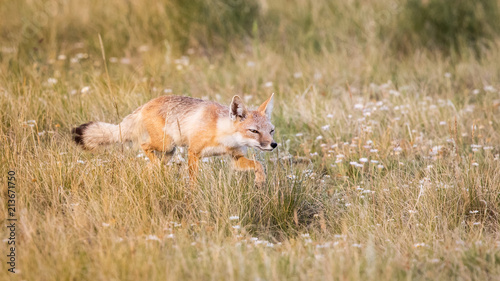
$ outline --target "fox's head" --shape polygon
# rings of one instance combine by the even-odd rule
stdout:
[[[277,143],[273,139],[274,131],[274,127],[270,120],[273,106],[273,93],[256,111],[248,111],[239,96],[234,96],[230,106],[230,115],[231,119],[234,123],[237,132],[241,135],[246,146],[257,148],[261,150],[270,151],[277,147]]]

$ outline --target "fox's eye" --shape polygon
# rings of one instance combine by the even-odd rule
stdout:
[[[274,129],[270,131],[270,134],[273,134],[275,132]]]
[[[257,130],[249,129],[250,132],[258,134],[259,132]]]

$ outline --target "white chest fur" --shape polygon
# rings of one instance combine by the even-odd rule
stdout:
[[[217,146],[207,147],[202,150],[202,157],[217,156],[219,156],[227,153],[227,147],[221,145]]]

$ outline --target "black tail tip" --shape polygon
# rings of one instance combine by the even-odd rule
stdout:
[[[76,144],[81,146],[84,147],[84,142],[83,138],[85,131],[89,125],[90,125],[94,122],[90,122],[81,125],[78,127],[72,129],[71,131],[73,140],[74,140]]]

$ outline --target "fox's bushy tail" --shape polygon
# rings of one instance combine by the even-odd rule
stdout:
[[[91,150],[98,148],[98,147],[121,142],[135,142],[143,133],[142,119],[140,112],[134,112],[123,119],[123,120],[119,125],[101,122],[91,122],[83,124],[78,127],[72,129],[73,140],[79,145],[86,149]]]

